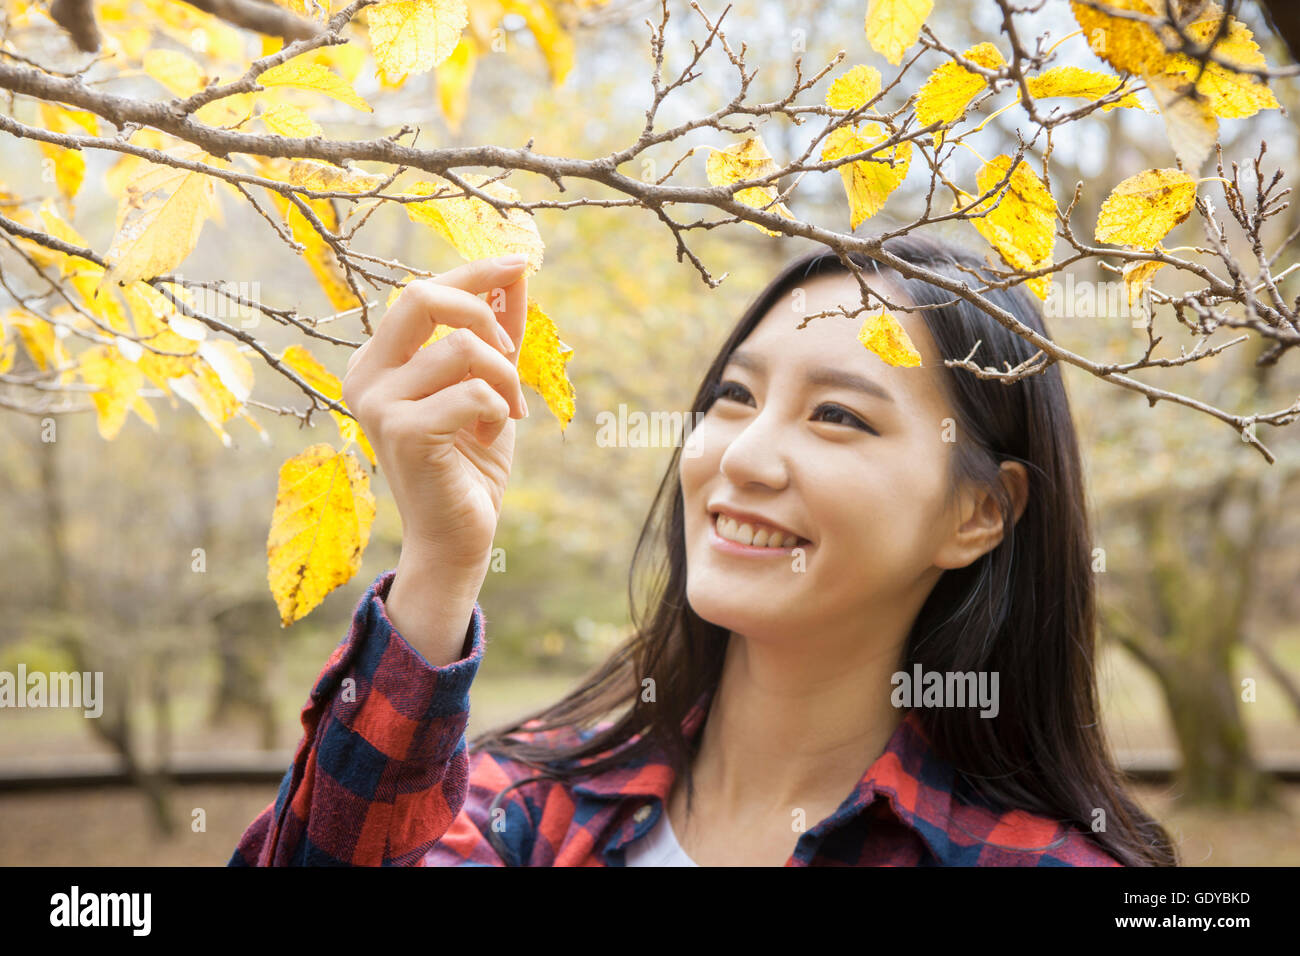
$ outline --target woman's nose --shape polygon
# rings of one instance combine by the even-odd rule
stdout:
[[[738,487],[755,482],[775,488],[783,487],[788,481],[787,440],[782,438],[774,409],[767,409],[761,412],[732,437],[722,455],[719,470]]]

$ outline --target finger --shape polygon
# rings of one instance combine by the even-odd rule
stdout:
[[[405,363],[431,335],[436,324],[470,328],[491,344],[499,341],[497,319],[491,308],[477,295],[514,280],[524,267],[524,262],[511,266],[503,266],[497,260],[479,259],[432,278],[410,281],[380,322],[373,337],[374,345],[360,361],[380,367],[397,367]],[[507,343],[501,342],[503,355]]]
[[[524,275],[504,287],[504,306],[497,316],[502,327],[509,336],[514,347],[509,357],[513,364],[518,365],[522,343],[526,328],[527,311],[527,276]],[[492,301],[495,297],[491,294],[488,301]]]
[[[376,384],[386,399],[417,401],[459,383],[467,377],[482,379],[502,396],[517,417],[524,417],[526,410],[516,367],[498,351],[467,329],[454,329],[451,333],[423,348],[400,368],[390,370]]]
[[[368,347],[373,342],[373,338],[368,339],[352,353],[349,357],[346,368],[345,375],[350,374],[352,370]]]
[[[418,430],[421,434],[453,436],[462,428],[469,429],[480,444],[486,448],[494,442],[509,421],[510,409],[504,398],[483,380],[475,378],[459,382],[423,399],[405,405],[400,415],[398,427]]]

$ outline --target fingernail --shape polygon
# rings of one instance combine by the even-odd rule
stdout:
[[[528,417],[529,413],[528,405],[525,396],[522,400],[524,411],[524,418]]]
[[[520,253],[497,257],[494,261],[497,265],[505,268],[516,267],[527,262],[528,255]]]
[[[515,350],[515,346],[513,341],[507,332],[502,327],[498,326],[496,330],[498,336],[498,340],[502,347],[506,355],[511,355]]]

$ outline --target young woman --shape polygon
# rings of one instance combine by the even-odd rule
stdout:
[[[246,830],[232,865],[1175,865],[1168,834],[1128,796],[1102,733],[1095,684],[1094,576],[1080,456],[1059,366],[1006,386],[942,364],[972,352],[984,366],[1018,365],[1035,350],[982,312],[939,288],[852,257],[890,303],[928,308],[895,313],[923,358],[921,367],[891,367],[855,339],[863,316],[804,317],[861,301],[857,280],[825,249],[793,260],[757,297],[721,348],[694,397],[698,423],[666,473],[635,552],[632,573],[634,636],[559,703],[465,743],[470,687],[486,647],[485,616],[478,602],[513,454],[514,419],[527,414],[515,366],[527,306],[522,264],[484,259],[408,287],[350,363],[343,394],[373,443],[404,519],[400,561],[371,584],[303,710],[304,736],[276,800]],[[888,252],[962,282],[980,272],[980,259],[947,246],[907,237],[886,243]],[[1035,300],[1019,289],[989,292],[991,300],[1046,336]],[[637,571],[661,540],[648,613],[635,606]],[[478,293],[504,289],[500,319]],[[458,328],[422,350],[436,322]]]

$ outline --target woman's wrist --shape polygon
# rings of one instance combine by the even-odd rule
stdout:
[[[445,666],[463,658],[465,641],[484,574],[455,569],[426,555],[414,555],[403,550],[384,604],[389,620],[403,638],[433,666]]]

